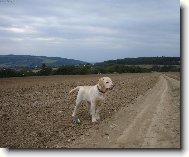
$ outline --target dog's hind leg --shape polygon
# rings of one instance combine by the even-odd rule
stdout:
[[[78,98],[80,97],[77,97],[76,102],[76,103],[72,116],[75,117],[77,109],[81,102],[82,101]]]

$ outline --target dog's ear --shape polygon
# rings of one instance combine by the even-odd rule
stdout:
[[[104,82],[104,79],[102,78],[100,78],[98,82],[98,84],[100,88],[101,91],[105,92],[106,90]]]

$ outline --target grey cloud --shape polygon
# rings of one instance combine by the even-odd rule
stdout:
[[[14,0],[12,4],[0,4],[0,54],[7,54],[11,53],[20,54],[27,54],[65,57],[84,60],[93,62],[108,59],[143,56],[160,56],[163,54],[166,56],[179,56],[179,37],[180,29],[179,0],[123,0],[105,0],[101,1],[87,0],[58,0],[54,1],[46,0],[34,1]]]

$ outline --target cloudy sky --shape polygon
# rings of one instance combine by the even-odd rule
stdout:
[[[37,55],[54,56],[77,59],[92,62],[104,61],[104,60],[130,57],[153,56],[180,56],[180,36],[180,4],[179,0],[0,0],[0,55],[5,54],[22,54]]]

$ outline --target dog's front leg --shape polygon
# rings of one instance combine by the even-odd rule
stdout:
[[[87,102],[87,108],[90,115],[92,115],[91,110],[91,103],[89,102]]]
[[[96,108],[95,103],[96,102],[91,102],[91,110],[92,118],[92,122],[96,122],[97,120],[96,119],[95,106]]]

